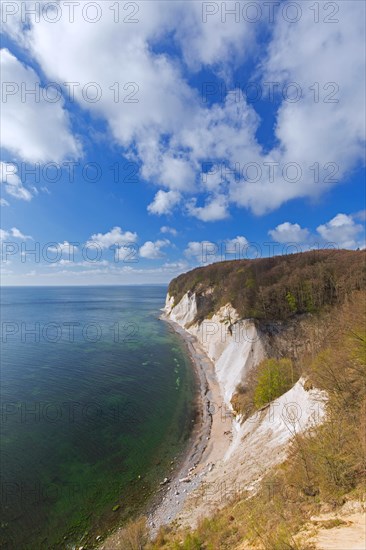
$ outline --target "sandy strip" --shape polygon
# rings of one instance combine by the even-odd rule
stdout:
[[[179,468],[166,485],[166,489],[160,502],[153,507],[148,517],[148,522],[152,535],[156,534],[159,527],[179,519],[179,515],[183,512],[187,499],[191,493],[199,487],[207,474],[215,467],[215,463],[222,459],[231,442],[232,432],[232,416],[225,406],[212,362],[208,357],[195,337],[189,333],[176,323],[162,315],[163,320],[167,322],[182,338],[186,344],[199,382],[199,405],[202,412],[194,429],[184,458]]]

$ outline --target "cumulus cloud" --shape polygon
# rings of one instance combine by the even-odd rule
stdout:
[[[31,236],[23,234],[18,228],[14,227],[9,230],[9,231],[1,229],[0,230],[0,238],[1,240],[5,240],[9,238],[14,238],[24,240],[34,240]]]
[[[357,224],[352,217],[342,213],[340,213],[328,222],[317,227],[317,231],[319,234],[325,241],[335,243],[340,248],[354,248],[364,246],[365,230],[361,224]],[[361,234],[363,234],[363,242],[361,239]]]
[[[226,239],[223,243],[225,247],[228,252],[232,251],[233,252],[241,250],[246,246],[248,245],[248,240],[243,236],[238,236],[232,239]]]
[[[297,223],[293,224],[289,222],[285,222],[280,224],[274,229],[267,231],[274,241],[281,243],[302,243],[306,242],[309,236],[309,232],[307,228],[303,228]]]
[[[314,15],[311,10],[303,9],[300,21],[295,24],[288,23],[281,17],[277,18],[266,61],[263,65],[263,81],[276,82],[283,91],[288,83],[296,83],[301,95],[298,101],[283,100],[278,111],[275,132],[279,145],[268,154],[268,160],[279,162],[281,168],[291,162],[300,166],[300,177],[298,181],[291,182],[282,177],[279,170],[274,182],[264,181],[246,187],[243,199],[240,204],[247,205],[260,214],[278,207],[288,200],[299,197],[317,197],[344,179],[363,157],[365,138],[365,111],[364,90],[365,86],[364,55],[362,44],[365,40],[364,20],[365,16],[365,4],[357,1],[345,2],[336,3],[339,8],[338,23],[328,23],[323,16],[319,22],[314,24]]]
[[[23,200],[30,201],[33,196],[31,192],[23,186],[22,182],[20,178],[17,173],[18,171],[17,166],[11,163],[0,162],[0,174],[1,182],[7,194],[8,194],[15,198]],[[7,201],[3,198],[2,205],[8,205]]]
[[[130,243],[123,244],[114,250],[114,262],[118,262],[133,263],[138,262],[139,258],[138,259],[139,246],[134,242],[128,242]]]
[[[188,257],[190,257],[201,256],[204,249],[211,248],[215,247],[215,244],[209,241],[193,241],[189,242],[184,252],[184,254]]]
[[[339,213],[327,222],[318,226],[314,234],[307,228],[302,228],[299,224],[287,222],[280,224],[274,229],[269,230],[268,233],[274,241],[281,243],[296,243],[304,245],[303,251],[309,249],[315,244],[319,245],[332,243],[338,248],[354,249],[358,247],[363,248],[365,244],[365,226],[356,222],[360,213],[349,215],[343,213]]]
[[[366,210],[362,210],[357,212],[351,216],[355,219],[360,220],[358,221],[366,222]]]
[[[180,2],[180,21],[176,28],[175,35],[182,50],[184,60],[193,71],[199,70],[203,66],[215,66],[223,77],[230,77],[230,68],[243,62],[256,45],[256,27],[250,21],[250,17],[243,17],[243,9],[248,2],[237,2],[232,5],[213,3],[192,2],[187,10],[187,2]],[[235,9],[236,14],[226,12]]]
[[[71,133],[69,116],[63,107],[63,101],[53,102],[47,101],[42,94],[42,88],[39,77],[32,68],[23,64],[6,49],[2,49],[0,59],[3,84],[3,95],[1,125],[2,145],[6,150],[25,161],[32,162],[45,162],[52,161],[59,162],[66,158],[79,156],[81,151],[79,143]],[[39,98],[33,94],[25,95],[25,90],[40,90]],[[25,196],[19,196],[16,198],[25,198]]]
[[[188,258],[191,258],[199,263],[205,264],[220,261],[246,258],[246,248],[248,244],[248,240],[243,236],[238,236],[231,239],[224,239],[216,242],[208,241],[193,241],[189,242],[183,254]]]
[[[176,262],[167,262],[162,265],[162,269],[169,272],[174,273],[181,273],[188,270],[189,268],[189,264],[185,261],[178,261]]]
[[[169,32],[181,51],[183,59],[190,71],[194,71],[205,65],[213,67],[222,75],[228,70],[231,63],[241,63],[246,50],[254,47],[255,26],[243,20],[239,26],[230,15],[224,26],[219,13],[202,20],[202,8],[200,4],[180,2],[169,3],[145,3],[139,4],[138,25],[124,25],[123,36],[113,20],[112,2],[104,2],[99,5],[103,13],[97,24],[92,25],[83,19],[80,8],[75,10],[74,32],[70,34],[67,10],[62,10],[62,17],[51,26],[42,16],[36,25],[31,15],[23,25],[19,15],[9,18],[4,28],[11,36],[16,37],[33,56],[51,82],[80,82],[75,88],[75,99],[81,106],[106,120],[116,141],[129,152],[134,151],[142,162],[141,173],[144,178],[170,191],[195,194],[201,156],[209,152],[222,130],[220,141],[222,154],[225,141],[237,134],[236,122],[223,123],[218,127],[221,110],[202,107],[200,94],[188,84],[181,66],[166,53],[154,53],[154,45]],[[170,206],[178,204],[178,195],[158,194],[148,211],[159,215],[168,212]],[[85,101],[83,86],[91,82],[97,82],[103,92],[100,101],[93,103]],[[116,67],[118,67],[118,80],[122,85],[116,102],[116,92],[109,89],[116,81]],[[200,216],[210,218],[212,206],[197,212]],[[197,133],[200,133],[188,147],[184,143]],[[201,137],[208,138],[209,147],[205,145]],[[131,83],[127,90],[123,90],[123,83]],[[234,145],[227,141],[226,152]],[[86,56],[93,59],[93,63],[85,62]],[[100,42],[96,38],[101,35],[105,38]],[[112,59],[112,63],[105,63],[105,59]],[[243,135],[236,139],[243,141]]]
[[[165,256],[161,249],[169,245],[170,241],[167,239],[162,240],[158,240],[154,242],[150,241],[146,241],[140,248],[139,253],[142,258],[151,259],[159,259]]]
[[[196,178],[196,168],[191,159],[171,156],[166,147],[165,148],[160,144],[154,144],[152,150],[148,152],[143,144],[143,139],[139,145],[140,153],[144,161],[142,175],[145,179],[158,181],[162,185],[176,191],[186,191],[184,192],[194,191],[194,185]],[[151,154],[154,149],[156,154]]]
[[[64,243],[57,243],[54,245],[48,247],[48,250],[55,253],[63,255],[68,255],[69,257],[73,257],[76,252],[78,251],[78,247],[74,244],[67,241],[62,242]]]
[[[103,249],[107,249],[112,246],[117,245],[125,245],[136,242],[138,237],[137,233],[129,231],[123,232],[120,227],[116,226],[106,233],[98,233],[91,235],[90,239],[88,240],[87,244],[93,244]]]
[[[163,226],[160,228],[160,232],[164,234],[170,234],[174,236],[177,236],[178,233],[176,229],[172,227],[167,226]]]
[[[210,241],[192,241],[187,244],[185,251],[184,249],[184,254],[187,258],[191,258],[196,262],[202,264],[206,264],[211,263],[218,260],[217,259],[218,248],[217,244]]]
[[[229,216],[228,207],[228,202],[225,196],[220,195],[210,199],[209,198],[204,207],[196,206],[196,200],[194,199],[187,207],[189,214],[203,221],[215,221],[225,219]]]
[[[148,207],[148,211],[152,214],[162,215],[165,214],[170,214],[174,208],[181,200],[181,195],[179,192],[171,190],[172,191],[167,191],[159,190],[156,194],[152,203]]]
[[[170,213],[178,204],[186,212],[206,222],[226,218],[231,205],[247,208],[260,215],[273,210],[292,199],[318,196],[345,179],[362,158],[365,135],[364,72],[364,27],[365,3],[350,0],[337,2],[339,23],[314,22],[314,10],[302,9],[302,18],[295,24],[278,15],[271,27],[270,44],[255,48],[255,34],[263,26],[247,22],[240,15],[240,25],[229,13],[224,25],[221,20],[223,6],[214,3],[214,13],[203,20],[201,3],[187,2],[139,3],[138,25],[124,25],[123,34],[113,20],[110,2],[98,3],[103,13],[97,25],[86,22],[77,8],[71,34],[67,13],[51,26],[43,17],[36,25],[30,19],[25,26],[14,20],[4,29],[17,38],[39,64],[47,78],[59,82],[80,82],[75,91],[75,99],[82,108],[107,121],[112,136],[126,154],[140,162],[142,177],[161,188],[148,208],[149,213],[160,215]],[[299,83],[303,95],[299,101],[288,101],[280,94],[275,126],[274,147],[265,150],[257,137],[261,119],[238,89],[221,104],[204,101],[197,90],[188,84],[192,72],[208,67],[217,75],[223,77],[230,91],[230,75],[254,49],[259,62],[255,78],[279,83],[280,88],[291,82]],[[38,117],[42,103],[36,108],[37,120],[47,120],[47,125],[28,119],[32,139],[26,134],[17,141],[18,125],[8,139],[16,149],[32,158],[77,154],[78,144],[70,134],[67,117],[61,104],[49,105],[51,116]],[[82,87],[91,82],[97,82],[103,92],[100,101],[92,103],[85,100]],[[227,166],[227,173],[217,172],[215,176],[201,179],[202,163],[210,159],[216,167]],[[173,56],[161,48],[162,38],[171,35],[180,54]],[[8,57],[8,63],[34,83],[36,75],[17,61]],[[297,164],[299,179],[283,169],[290,163]],[[119,100],[110,88],[116,81],[116,67],[118,68]],[[57,126],[49,124],[57,107],[59,116]],[[203,207],[194,201],[203,194]],[[315,83],[319,83],[319,98],[316,88],[309,90]],[[25,110],[23,118],[30,116]]]

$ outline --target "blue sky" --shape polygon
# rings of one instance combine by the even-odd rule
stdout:
[[[257,257],[321,247],[360,248],[365,242],[365,191],[364,2],[335,2],[118,2],[92,2],[75,3],[72,14],[69,2],[2,2],[3,35],[2,40],[1,158],[2,284],[23,285],[166,283],[176,275],[200,264],[225,259]]]

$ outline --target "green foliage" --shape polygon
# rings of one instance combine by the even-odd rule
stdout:
[[[311,281],[306,281],[304,284],[304,296],[303,300],[305,305],[306,312],[311,313],[315,313],[316,309],[314,305],[313,295],[313,291]]]
[[[177,304],[186,292],[196,292],[198,304],[198,311],[195,321],[200,321],[216,311],[222,306],[229,302],[235,307],[241,317],[262,320],[285,320],[295,314],[321,312],[330,306],[343,304],[354,290],[363,290],[366,286],[365,261],[365,251],[329,250],[315,250],[310,252],[250,260],[239,260],[220,262],[195,269],[172,280],[169,286],[169,293],[174,296]]]
[[[182,546],[180,543],[179,548],[186,550],[203,550],[204,547],[198,536],[194,534],[188,533],[184,540]]]
[[[249,289],[250,288],[254,288],[255,286],[255,282],[254,278],[248,278],[245,282],[245,287]]]
[[[280,360],[272,359],[266,359],[259,365],[257,373],[257,382],[254,394],[254,403],[256,408],[260,408],[280,396],[291,388],[294,382],[294,375],[291,361],[285,358]]]
[[[290,308],[290,309],[292,312],[296,312],[297,310],[297,305],[295,296],[290,292],[289,291],[286,295],[286,299]]]

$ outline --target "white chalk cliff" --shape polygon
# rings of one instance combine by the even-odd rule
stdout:
[[[261,361],[265,356],[264,348],[259,334],[254,323],[249,320],[240,320],[236,310],[229,304],[224,306],[209,319],[204,319],[202,323],[193,323],[197,313],[196,295],[192,293],[191,295],[185,294],[178,304],[174,305],[174,297],[167,295],[165,309],[165,313],[167,317],[178,324],[191,334],[196,337],[207,354],[214,364],[217,377],[225,403],[229,406],[232,397],[238,384],[242,383],[250,369]]]
[[[300,379],[290,390],[243,422],[240,417],[233,418],[232,429],[232,437],[225,454],[212,472],[206,473],[205,482],[233,484],[233,479],[248,490],[253,489],[267,471],[284,460],[294,434],[302,432],[311,426],[320,422],[324,415],[324,395],[316,389],[305,390],[304,380]],[[195,293],[186,293],[176,305],[173,297],[168,294],[164,311],[167,318],[177,323],[196,338],[212,361],[214,365],[217,378],[225,404],[231,409],[231,399],[238,384],[243,383],[250,369],[259,363],[266,355],[263,338],[252,321],[240,319],[235,309],[229,304],[222,307],[212,317],[204,319],[201,323],[196,323],[197,302]],[[203,506],[202,513],[206,510]]]

